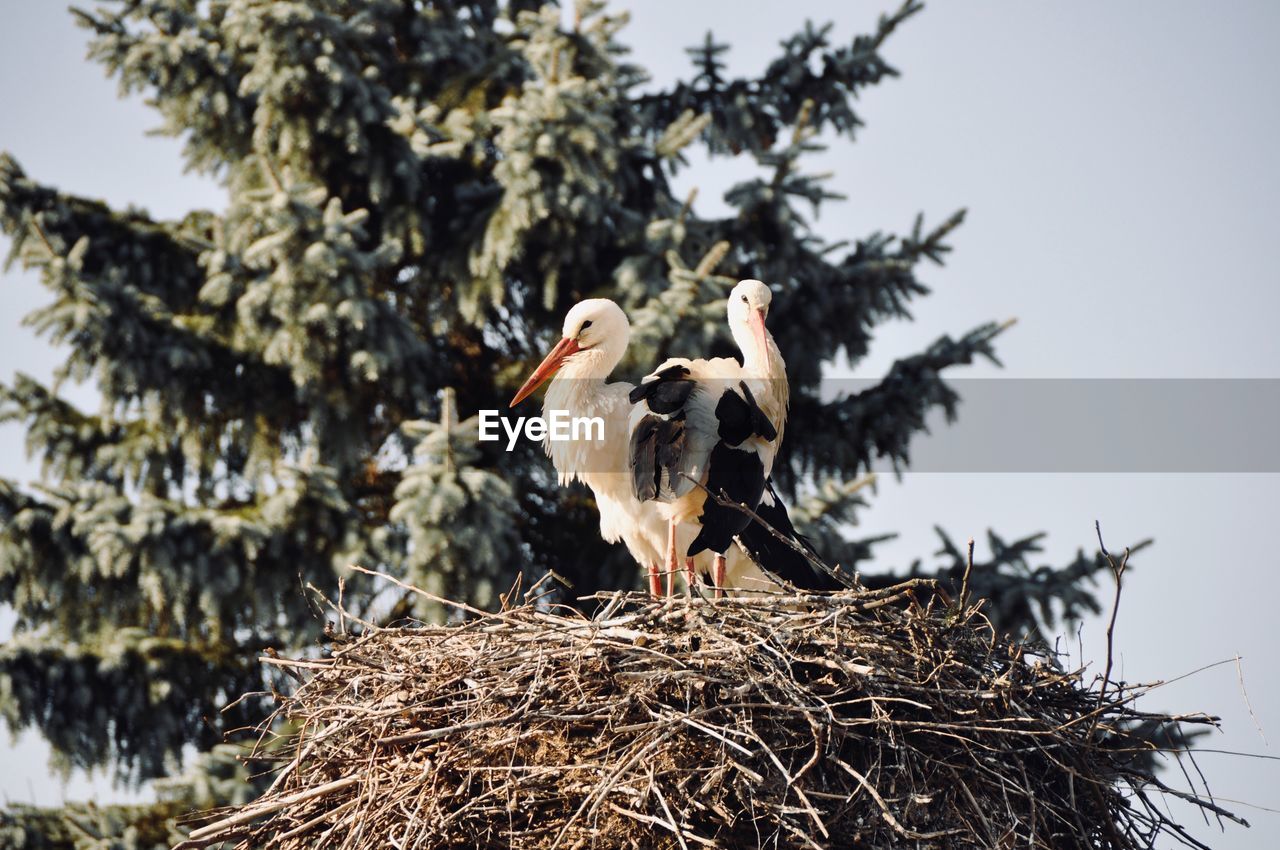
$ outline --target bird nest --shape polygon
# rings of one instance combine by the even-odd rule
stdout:
[[[521,848],[972,847],[1147,848],[1166,833],[1199,845],[1157,805],[1171,793],[1227,817],[1209,801],[1171,788],[1140,767],[1134,751],[1152,747],[1131,733],[1138,726],[1216,722],[1205,715],[1174,717],[1138,712],[1133,703],[1147,688],[1085,678],[1043,653],[1000,640],[977,611],[948,606],[916,581],[883,590],[757,599],[657,599],[622,593],[596,597],[599,612],[592,618],[531,603],[450,625],[370,630],[338,640],[322,659],[263,659],[292,672],[300,682],[263,728],[286,737],[271,789],[259,799],[191,832],[186,848],[227,841],[241,848]]]

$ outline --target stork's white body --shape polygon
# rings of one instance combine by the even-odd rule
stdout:
[[[572,416],[598,417],[604,421],[604,440],[544,441],[544,447],[558,474],[560,483],[566,486],[577,479],[591,488],[599,510],[601,536],[608,542],[623,542],[634,559],[644,567],[661,563],[666,545],[667,528],[665,519],[655,503],[642,503],[633,496],[627,464],[627,427],[632,406],[628,399],[632,384],[619,382],[611,383],[589,377],[578,377],[575,373],[589,370],[570,361],[550,383],[544,402],[543,411],[566,410]]]

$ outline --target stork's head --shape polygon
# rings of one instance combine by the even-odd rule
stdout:
[[[630,326],[626,315],[616,303],[607,299],[588,299],[577,304],[566,315],[562,330],[562,338],[534,371],[512,399],[509,406],[514,406],[531,394],[543,383],[564,366],[576,367],[573,378],[606,378],[621,359],[629,342]]]
[[[765,322],[772,296],[769,287],[759,280],[741,280],[729,294],[727,308],[729,326],[732,334],[739,347],[745,351],[750,344],[755,344],[762,355],[766,350],[766,339]]]

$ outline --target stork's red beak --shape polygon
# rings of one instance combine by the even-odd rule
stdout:
[[[508,406],[514,407],[530,395],[559,369],[566,358],[580,350],[576,339],[562,338],[519,389]]]
[[[762,355],[767,353],[765,321],[765,314],[763,310],[753,310],[749,317],[749,324],[755,337],[758,348]]]

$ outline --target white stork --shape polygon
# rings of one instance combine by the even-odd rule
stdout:
[[[718,597],[728,581],[726,556],[733,548],[733,540],[751,524],[749,515],[708,498],[707,490],[753,508],[763,501],[773,505],[773,498],[764,494],[785,421],[789,396],[783,360],[764,322],[772,296],[767,286],[756,280],[743,280],[731,291],[727,305],[729,328],[744,357],[741,364],[732,358],[698,359],[672,358],[663,363],[629,394],[633,404],[629,456],[634,497],[641,502],[658,502],[669,529],[665,562],[669,571],[675,571],[681,547],[689,558],[709,549],[714,555],[711,579]],[[678,529],[697,528],[687,545],[677,543]],[[744,575],[731,583],[739,587],[749,579]]]
[[[579,479],[593,491],[599,511],[601,536],[608,542],[623,541],[631,555],[647,572],[651,593],[661,595],[657,570],[665,545],[666,525],[655,505],[641,503],[632,493],[627,462],[627,431],[632,405],[628,398],[633,385],[607,380],[625,353],[631,329],[624,311],[609,299],[587,299],[574,306],[564,318],[561,341],[550,351],[509,403],[513,408],[554,375],[544,399],[543,411],[563,410],[573,417],[600,417],[604,422],[604,440],[544,440],[544,447],[557,471],[562,486]]]

